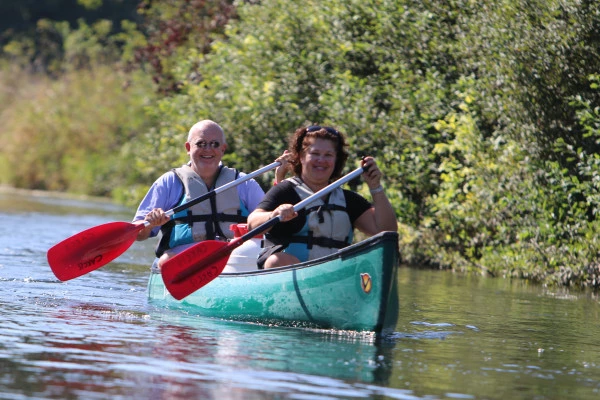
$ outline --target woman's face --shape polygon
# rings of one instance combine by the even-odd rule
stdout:
[[[308,184],[312,183],[321,185],[323,184],[327,185],[335,167],[336,159],[336,153],[335,144],[329,140],[316,138],[302,153],[300,158],[300,162],[302,166],[302,179]]]

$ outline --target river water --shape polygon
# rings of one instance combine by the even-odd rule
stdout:
[[[2,190],[0,194],[0,366],[0,399],[451,399],[600,399],[600,302],[597,294],[531,285],[526,282],[470,276],[404,267],[399,267],[400,316],[394,333],[378,340],[371,335],[277,327],[222,321],[156,308],[148,304],[146,289],[154,242],[135,243],[127,252],[105,267],[67,282],[57,281],[46,262],[47,248],[76,233],[109,221],[128,221],[134,213],[106,202],[73,199],[46,194]]]

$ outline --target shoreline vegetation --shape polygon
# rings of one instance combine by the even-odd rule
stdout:
[[[543,284],[596,289],[600,287],[600,76],[600,3],[570,0],[546,1],[511,0],[492,5],[463,0],[418,2],[395,0],[344,0],[295,2],[291,0],[227,1],[40,0],[24,14],[22,1],[8,0],[0,6],[0,134],[0,183],[20,189],[43,190],[106,198],[133,208],[156,177],[185,161],[184,140],[190,125],[205,117],[219,122],[227,132],[229,151],[223,161],[243,171],[254,171],[277,157],[285,147],[287,137],[298,125],[312,123],[333,125],[348,135],[352,160],[366,154],[375,156],[384,174],[384,184],[400,224],[400,246],[403,263],[495,277],[524,279]],[[273,177],[267,174],[258,181],[266,189]],[[363,184],[356,183],[353,188],[370,197]]]

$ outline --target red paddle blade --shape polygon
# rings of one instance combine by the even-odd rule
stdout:
[[[136,239],[138,232],[144,228],[143,224],[135,224],[124,222],[112,222],[85,230],[64,240],[50,248],[47,253],[48,262],[55,276],[62,281],[70,280],[102,267],[126,251]]]
[[[230,254],[240,243],[237,239],[229,243],[220,241],[209,240],[200,242],[164,262],[161,269],[163,281],[167,289],[175,299],[180,300],[207,284],[220,275],[227,263]]]

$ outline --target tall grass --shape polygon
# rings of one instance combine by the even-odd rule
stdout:
[[[150,84],[142,77],[127,76],[108,66],[99,66],[89,70],[70,71],[58,79],[32,75],[24,72],[5,69],[0,73],[0,97],[1,115],[3,123],[0,127],[0,136],[4,145],[0,150],[0,171],[3,183],[22,188],[62,191],[99,196],[110,196],[114,188],[125,186],[135,175],[124,152],[141,132],[145,132],[150,124],[145,116],[144,107],[150,103],[152,94]]]

